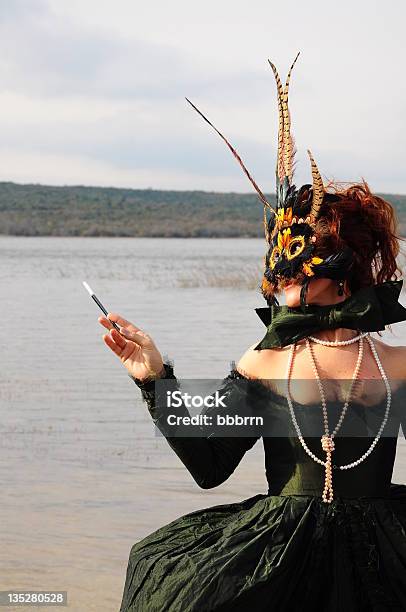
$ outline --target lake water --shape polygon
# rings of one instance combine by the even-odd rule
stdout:
[[[163,438],[156,437],[145,405],[141,401],[139,391],[116,356],[103,343],[104,330],[97,321],[100,312],[81,284],[85,279],[110,311],[116,311],[152,335],[161,352],[174,360],[177,375],[184,378],[223,377],[228,373],[231,360],[237,360],[247,348],[264,335],[264,328],[253,308],[266,306],[258,288],[265,245],[262,239],[224,239],[38,238],[0,237],[1,320],[0,427],[1,450],[0,473],[3,494],[0,509],[0,589],[68,590],[69,610],[107,612],[119,610],[129,551],[133,542],[181,515],[203,507],[240,500],[266,491],[262,446],[256,444],[227,482],[217,489],[200,490]],[[406,474],[406,448],[401,438],[392,481],[404,483]],[[390,344],[406,344],[406,325],[401,323],[394,326],[395,334],[385,333],[383,339]]]

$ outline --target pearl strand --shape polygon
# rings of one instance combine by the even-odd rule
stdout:
[[[332,453],[335,447],[333,437],[338,431],[341,425],[347,410],[355,381],[358,375],[363,355],[363,338],[360,338],[359,345],[358,357],[348,398],[345,403],[338,423],[332,435],[329,433],[327,409],[324,391],[317,368],[313,353],[308,338],[306,338],[306,346],[309,350],[316,381],[317,381],[322,401],[323,416],[325,433],[321,439],[322,448],[326,453],[326,461],[324,462],[325,470],[325,483],[322,497],[324,502],[330,503],[333,499],[332,466]],[[288,384],[287,391],[287,396],[291,412],[293,414],[293,406],[290,395]],[[353,338],[351,344],[358,340]],[[304,443],[303,437],[301,438],[302,446]],[[309,450],[307,444],[305,449]]]
[[[310,338],[313,342],[326,346],[343,346],[351,344],[356,342],[356,341],[369,335],[369,332],[364,332],[348,340],[338,341],[329,341],[317,338],[318,337],[308,336],[309,340]]]
[[[363,336],[360,336],[358,356],[357,362],[355,368],[349,393],[336,427],[331,435],[331,439],[336,435],[340,428],[348,408],[349,403],[352,395],[355,382],[358,377],[363,357]],[[330,435],[329,434],[328,419],[324,389],[317,369],[313,352],[309,341],[306,337],[306,345],[310,354],[312,362],[312,367],[319,389],[321,397],[323,410],[323,416],[326,436]],[[357,340],[353,340],[354,343]]]
[[[377,434],[367,451],[358,459],[351,463],[332,467],[343,470],[355,467],[365,460],[373,450],[380,438],[387,421],[391,404],[391,391],[388,379],[380,360],[373,341],[368,332],[347,341],[337,341],[351,344],[358,340],[362,343],[362,338],[366,336],[373,356],[385,385],[387,394],[387,400],[385,413],[380,427]],[[290,350],[287,368],[287,398],[293,423],[299,439],[306,453],[317,463],[331,469],[331,462],[319,459],[308,447],[305,442],[295,416],[292,402],[289,391],[289,384],[294,354],[296,347],[296,343],[293,343]],[[323,491],[323,500],[329,503],[332,501],[332,496],[328,500]],[[341,344],[330,343],[329,341],[328,346],[336,346]],[[321,343],[328,342],[315,339]],[[315,379],[319,379],[318,371]],[[336,426],[335,432],[339,431]]]
[[[343,408],[337,425],[332,434],[330,435],[329,431],[327,409],[324,391],[318,371],[312,349],[308,338],[306,338],[306,345],[309,351],[311,357],[313,370],[318,384],[322,402],[324,425],[325,433],[321,439],[322,448],[326,452],[325,473],[325,484],[322,496],[324,502],[330,503],[333,499],[332,466],[332,456],[335,446],[333,438],[340,428],[347,410],[355,382],[358,376],[363,356],[363,337],[359,337],[359,346],[357,363],[353,373],[352,382],[348,396]],[[354,338],[350,342],[355,343]]]

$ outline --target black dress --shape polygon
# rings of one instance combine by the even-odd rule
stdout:
[[[245,378],[236,369],[233,361],[230,374],[223,380],[220,391],[228,397],[228,405],[248,402],[255,411],[266,407],[277,426],[269,436],[263,436],[268,491],[235,503],[217,505],[189,513],[160,528],[132,546],[130,554],[120,612],[301,611],[369,611],[406,610],[406,485],[391,482],[400,424],[406,420],[403,416],[405,389],[404,383],[392,395],[391,415],[373,452],[354,469],[334,471],[334,501],[329,504],[323,502],[324,468],[309,457],[295,434],[277,435],[291,420],[286,398],[257,381]],[[204,489],[219,486],[231,475],[245,454],[259,439],[259,435],[239,437],[175,437],[167,428],[154,383],[139,385],[152,417],[198,485]],[[367,438],[364,430],[359,437],[353,435],[337,438],[334,459],[339,466],[358,459],[368,448],[377,431]],[[385,399],[370,407],[352,403],[345,420],[356,414],[359,423],[375,417],[379,427],[386,404]],[[321,421],[320,404],[296,405],[297,418],[306,414],[306,422]],[[305,437],[309,449],[323,459],[319,437]],[[329,415],[342,408],[342,402],[328,402]],[[165,379],[171,379],[176,389],[177,381],[169,365]],[[183,404],[176,412],[180,415],[190,414]]]

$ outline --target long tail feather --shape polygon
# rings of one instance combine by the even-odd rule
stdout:
[[[278,146],[276,168],[276,173],[280,181],[282,183],[286,172],[285,172],[283,152],[284,146],[283,138],[284,132],[284,122],[283,113],[282,100],[284,93],[282,84],[277,70],[275,65],[268,59],[268,61],[273,71],[277,87],[278,109],[279,118],[278,129]]]
[[[296,56],[289,70],[284,90],[283,91],[282,104],[284,128],[284,134],[283,138],[284,144],[284,165],[286,174],[291,183],[292,178],[293,158],[295,151],[294,142],[291,133],[291,123],[288,105],[288,96],[291,74],[294,66],[299,56],[300,51]]]
[[[186,100],[202,118],[212,127],[223,140],[231,151],[256,191],[262,203],[276,214],[274,208],[269,204],[264,195],[260,189],[255,181],[250,174],[236,150],[234,148],[227,140],[224,136],[204,115],[187,97]]]

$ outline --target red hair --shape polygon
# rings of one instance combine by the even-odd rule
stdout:
[[[387,280],[397,280],[398,273],[402,276],[402,272],[397,265],[396,259],[400,250],[399,241],[405,239],[398,235],[398,219],[394,207],[387,201],[371,192],[367,183],[362,179],[362,183],[353,184],[330,182],[325,186],[325,191],[338,196],[338,200],[332,202],[325,201],[322,205],[315,230],[317,238],[315,254],[324,257],[346,245],[354,251],[354,261],[347,280],[350,291],[353,292],[362,287],[381,283]]]

